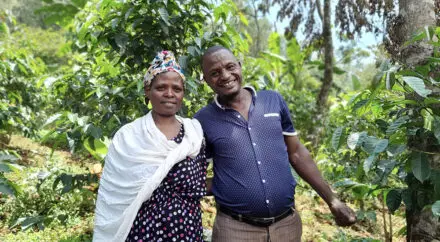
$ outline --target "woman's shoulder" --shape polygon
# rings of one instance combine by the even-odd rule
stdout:
[[[137,128],[138,127],[142,124],[142,120],[145,118],[145,114],[144,116],[138,118],[130,122],[125,124],[118,129],[113,137],[113,139],[125,135],[135,132]]]

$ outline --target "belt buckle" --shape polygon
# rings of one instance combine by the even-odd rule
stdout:
[[[271,224],[275,223],[275,219],[277,219],[275,217],[271,217],[269,218],[262,218],[263,222],[266,223]]]

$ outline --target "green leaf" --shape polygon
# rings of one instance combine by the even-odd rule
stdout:
[[[395,83],[395,73],[393,72],[387,71],[386,74],[386,86],[387,90],[391,90]]]
[[[417,77],[409,76],[403,76],[402,78],[404,82],[408,84],[416,93],[423,97],[428,97],[426,96],[432,93],[432,91],[428,89],[426,89],[426,88],[423,80]]]
[[[347,140],[347,144],[349,148],[353,150],[358,146],[359,146],[363,143],[365,138],[367,137],[366,132],[358,132],[350,134]]]
[[[3,175],[0,174],[0,193],[11,195],[15,195],[18,191],[18,187],[10,181],[6,179]]]
[[[392,156],[396,156],[402,153],[403,152],[407,149],[407,146],[405,145],[397,144],[393,145],[394,144],[390,145],[389,146],[387,150],[388,151],[388,155]]]
[[[377,155],[373,154],[369,156],[364,162],[363,166],[365,173],[368,173],[371,168],[374,161],[376,157],[376,156]]]
[[[43,125],[42,128],[43,128],[48,125],[59,119],[59,118],[64,115],[60,113],[56,113],[58,114],[55,114],[49,117]]]
[[[440,200],[437,201],[432,205],[431,210],[434,216],[439,217],[440,217]]]
[[[363,99],[365,100],[361,100],[357,102],[353,105],[353,109],[352,107],[353,112],[357,111],[358,109],[364,106],[368,103],[369,100],[367,99]]]
[[[375,153],[377,154],[383,152],[388,146],[388,139],[382,139],[378,141],[375,147],[374,152]]]
[[[369,154],[373,154],[377,143],[378,143],[379,139],[373,136],[367,136],[364,141],[362,145],[362,148]]]
[[[386,197],[386,203],[389,210],[392,214],[400,207],[402,200],[401,191],[393,189],[389,191]]]
[[[0,161],[16,161],[20,159],[20,158],[17,157],[17,156],[9,154],[0,154]]]
[[[431,173],[431,169],[426,155],[425,153],[415,152],[412,155],[411,165],[412,171],[414,175],[419,181],[423,183],[424,181],[428,179]]]
[[[245,15],[241,12],[237,13],[239,14],[240,21],[246,26],[248,26],[248,24],[249,24],[247,19]]]
[[[170,22],[169,21],[169,15],[166,9],[165,8],[161,8],[158,10],[161,18],[166,24],[167,26],[171,26]]]
[[[341,138],[344,130],[344,127],[338,127],[334,132],[332,136],[332,146],[335,151],[338,150],[339,147],[341,142]]]
[[[361,86],[359,79],[356,75],[353,74],[352,77],[353,90],[360,90]]]
[[[404,116],[400,117],[392,123],[389,126],[386,131],[387,136],[388,135],[391,135],[395,133],[400,126],[406,123],[409,119],[409,117],[407,116]]]
[[[8,163],[0,162],[0,172],[8,172],[12,171],[10,168]]]
[[[104,159],[108,151],[108,148],[106,143],[100,139],[92,138],[94,137],[90,137],[84,141],[83,144],[85,148],[89,151],[89,153],[97,159]]]
[[[35,216],[33,217],[26,217],[25,220],[23,220],[21,224],[22,230],[28,230],[26,229],[32,228],[33,225],[37,225],[38,223],[43,222],[45,217],[43,216]]]
[[[90,123],[91,124],[87,124],[84,128],[84,132],[86,135],[90,135],[97,139],[101,138],[102,134],[102,129],[99,127],[94,126],[94,124]]]
[[[333,186],[336,187],[349,187],[360,184],[350,179],[346,178],[342,180],[335,183],[334,184]]]
[[[122,34],[117,34],[114,38],[116,43],[119,48],[123,49],[127,46],[129,39],[128,35],[124,33],[120,33]]]

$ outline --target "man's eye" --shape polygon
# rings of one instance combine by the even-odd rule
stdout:
[[[212,72],[211,75],[213,77],[218,76],[218,72]]]
[[[230,65],[226,68],[229,70],[234,70],[236,67],[236,65]]]

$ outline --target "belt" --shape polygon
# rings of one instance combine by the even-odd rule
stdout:
[[[219,211],[223,213],[228,215],[234,219],[251,225],[262,227],[267,227],[281,220],[294,213],[295,211],[296,210],[292,207],[285,211],[279,215],[274,217],[264,218],[253,217],[240,214],[234,212],[222,206],[219,206]]]

